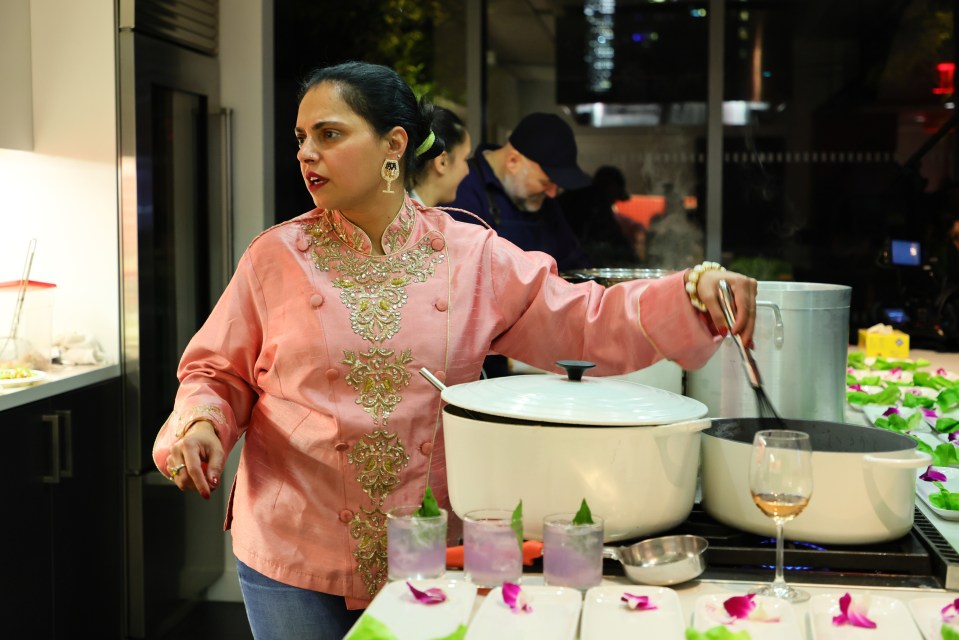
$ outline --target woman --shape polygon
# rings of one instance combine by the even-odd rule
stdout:
[[[424,366],[449,385],[477,380],[486,353],[495,351],[548,370],[558,356],[595,361],[597,375],[626,373],[667,357],[690,369],[702,366],[718,346],[722,315],[716,293],[720,276],[728,279],[740,304],[733,330],[749,342],[754,326],[756,281],[709,265],[657,280],[622,283],[606,290],[592,282],[573,286],[557,275],[555,263],[547,254],[524,252],[483,226],[455,222],[446,212],[416,204],[404,193],[402,178],[414,169],[415,153],[429,148],[432,115],[394,71],[382,66],[353,62],[314,71],[303,84],[295,130],[301,174],[317,208],[264,232],[250,244],[223,296],[184,352],[178,373],[180,384],[173,411],[158,434],[153,453],[157,467],[183,490],[196,490],[206,499],[218,485],[226,456],[241,436],[246,436],[227,514],[246,608],[256,639],[341,637],[387,579],[385,513],[395,505],[420,503],[428,465],[432,464],[431,486],[441,506],[449,507],[442,433],[440,395],[417,371]]]
[[[407,181],[411,198],[428,207],[455,201],[457,187],[469,172],[467,160],[471,149],[470,135],[463,122],[454,112],[442,107],[434,107],[432,129],[435,141],[431,144],[431,148],[416,158],[416,166],[410,175],[412,179]],[[439,153],[431,153],[435,149]]]

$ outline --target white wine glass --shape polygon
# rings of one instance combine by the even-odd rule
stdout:
[[[776,429],[756,432],[753,442],[749,474],[751,495],[758,508],[776,523],[776,561],[775,576],[772,583],[752,591],[755,595],[769,596],[792,602],[803,602],[809,598],[809,594],[788,585],[783,577],[783,532],[784,524],[799,515],[809,502],[813,487],[812,452],[809,435],[799,431]]]

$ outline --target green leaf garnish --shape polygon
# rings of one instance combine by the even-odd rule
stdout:
[[[954,510],[959,511],[959,493],[951,492],[945,488],[943,484],[937,480],[932,483],[939,488],[939,492],[929,495],[929,499],[932,504],[938,508],[946,510]]]
[[[959,465],[959,457],[955,446],[950,443],[944,443],[937,446],[932,453],[932,466],[944,466]]]
[[[920,407],[930,409],[934,408],[935,402],[931,397],[919,396],[912,393],[905,393],[902,397],[902,401],[903,407],[910,408],[915,408]]]
[[[690,627],[685,630],[685,640],[751,640],[750,634],[745,630],[734,632],[722,625],[718,625],[702,632]]]
[[[376,618],[364,613],[359,619],[357,624],[349,634],[345,640],[398,640],[397,636],[392,632],[386,624]]]
[[[959,630],[957,630],[948,624],[944,623],[941,628],[940,632],[942,640],[959,640]]]
[[[594,524],[591,513],[585,498],[584,498],[578,511],[575,515],[572,521],[572,524],[577,525],[590,524]]]
[[[461,624],[454,632],[449,635],[442,638],[439,638],[435,640],[463,640],[465,637],[467,629],[467,625]]]
[[[522,554],[523,536],[523,521],[522,500],[521,498],[518,504],[512,513],[511,522],[511,527],[515,534],[516,535],[521,554]]]
[[[414,517],[436,517],[441,515],[437,502],[432,492],[431,488],[427,486],[422,503],[419,509],[414,513]]]

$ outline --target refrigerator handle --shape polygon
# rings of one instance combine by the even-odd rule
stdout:
[[[233,250],[234,223],[233,212],[233,108],[220,108],[219,116],[221,132],[220,140],[221,144],[221,170],[222,174],[220,183],[222,188],[221,199],[222,204],[223,270],[224,281],[223,285],[224,289],[229,281],[234,269]]]
[[[63,453],[61,456],[65,463],[61,468],[59,474],[61,478],[72,478],[74,465],[73,456],[72,433],[72,413],[68,410],[57,410],[56,413],[63,428]]]
[[[50,456],[51,464],[50,463],[51,474],[41,476],[41,482],[45,484],[59,484],[60,480],[60,421],[58,415],[55,414],[51,415],[41,415],[42,422],[50,424],[51,430]]]

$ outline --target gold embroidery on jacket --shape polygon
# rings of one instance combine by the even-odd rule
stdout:
[[[369,256],[372,246],[365,233],[336,212],[326,211],[316,220],[302,227],[310,239],[312,261],[316,269],[334,273],[332,284],[341,290],[340,300],[350,312],[351,327],[355,334],[373,344],[367,352],[344,350],[344,362],[351,369],[345,380],[357,393],[356,403],[369,414],[376,429],[362,437],[346,458],[357,471],[356,479],[371,501],[371,510],[361,507],[350,522],[350,534],[357,542],[353,553],[359,574],[372,598],[387,581],[386,517],[382,509],[387,497],[399,485],[401,472],[411,461],[397,433],[385,430],[389,417],[402,399],[402,390],[410,383],[411,373],[406,367],[414,360],[409,349],[399,351],[379,346],[399,333],[402,318],[401,312],[408,300],[406,289],[408,284],[425,282],[434,274],[436,265],[443,262],[445,255],[432,247],[432,237],[426,236],[404,250],[414,229],[415,211],[408,202],[384,233],[381,240],[386,256]]]
[[[201,419],[209,420],[216,427],[223,428],[227,421],[222,411],[218,406],[210,404],[205,404],[189,408],[186,412],[181,412],[177,410],[170,416],[169,421],[175,426],[174,437],[178,439],[182,437],[184,429],[192,423]]]
[[[361,507],[359,513],[355,514],[350,524],[350,535],[358,541],[353,555],[356,560],[361,577],[371,598],[375,596],[378,590],[386,583],[388,576],[387,545],[386,534],[386,517],[383,511],[378,507],[371,510],[367,510]]]
[[[428,235],[405,251],[380,257],[372,257],[349,250],[347,246],[357,247],[357,238],[334,235],[347,232],[329,221],[330,216],[325,216],[319,222],[304,226],[306,233],[312,237],[312,257],[315,267],[323,271],[337,270],[340,275],[333,280],[333,286],[341,289],[340,299],[350,311],[351,327],[358,336],[375,343],[380,343],[393,337],[400,330],[401,312],[407,301],[406,286],[414,282],[424,282],[433,275],[436,265],[444,260],[444,255],[432,247],[431,239]],[[409,236],[409,229],[396,229],[394,224],[386,233],[392,243]]]
[[[399,474],[408,464],[410,459],[396,433],[378,429],[363,436],[348,455],[348,462],[356,467],[358,472],[356,478],[376,506],[381,506],[386,497],[399,484]]]
[[[360,394],[355,402],[363,408],[373,419],[374,424],[385,426],[391,413],[402,399],[400,390],[409,384],[411,373],[404,366],[412,361],[411,350],[405,350],[398,355],[391,349],[371,347],[367,353],[344,351],[344,363],[351,367],[345,381]]]

